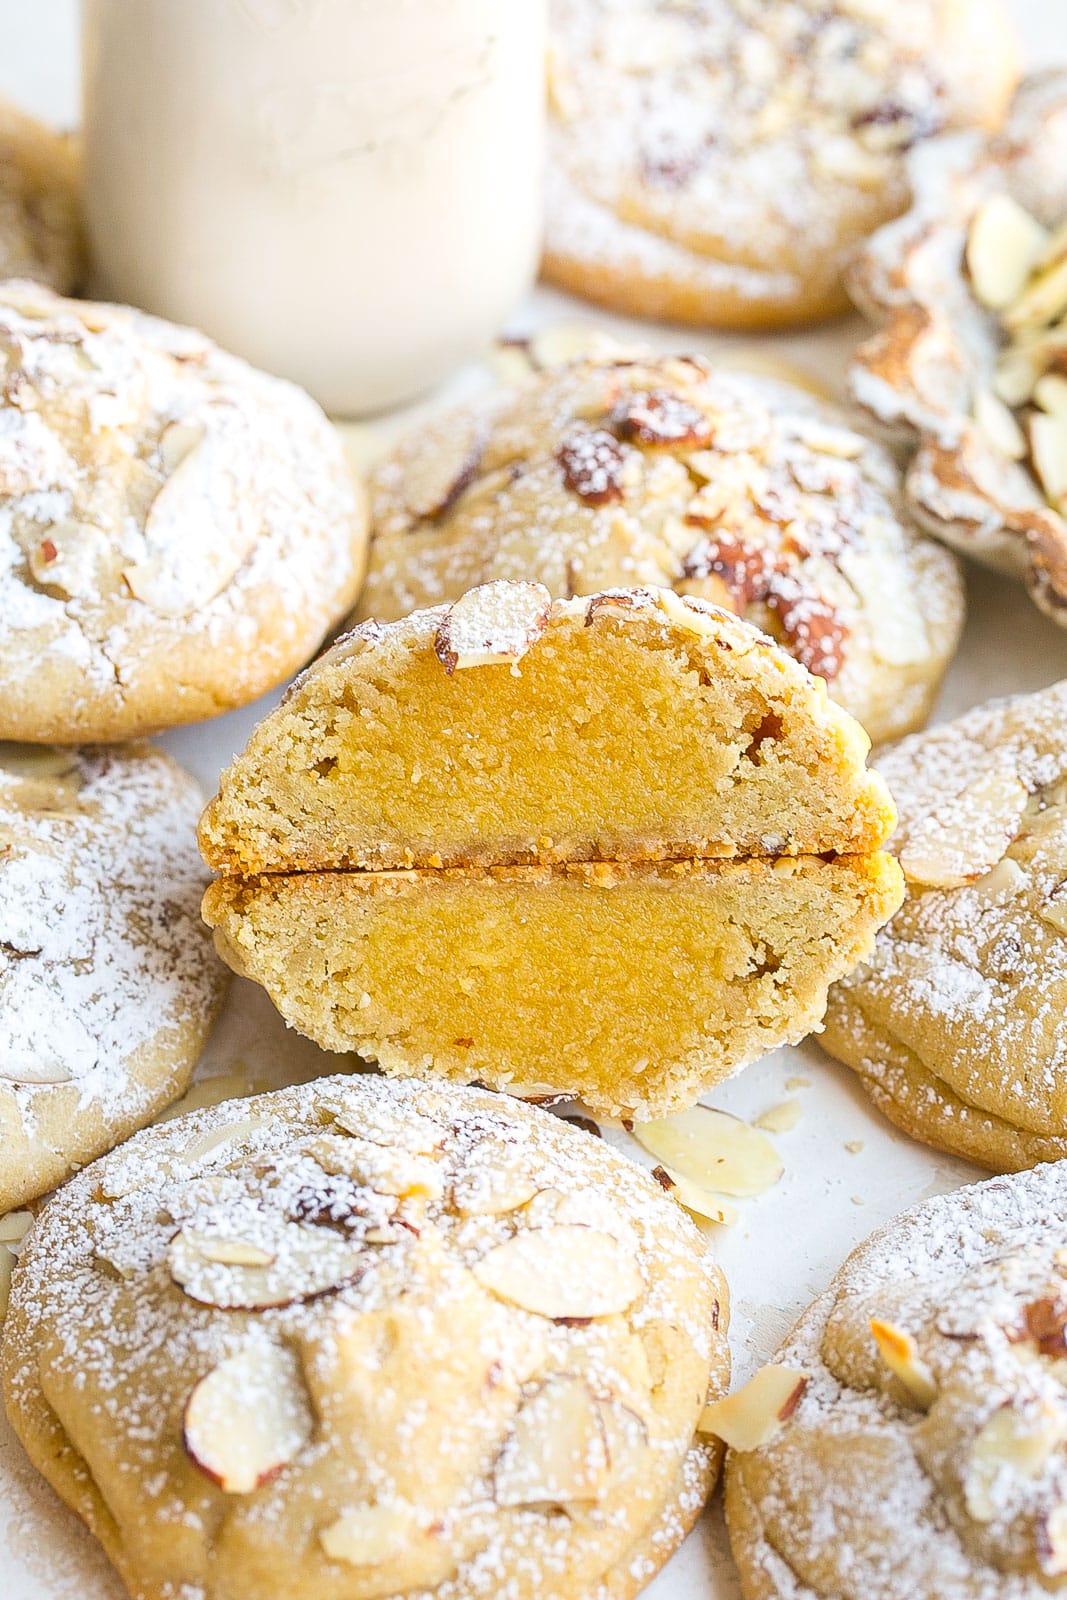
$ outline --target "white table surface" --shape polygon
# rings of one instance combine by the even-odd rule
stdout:
[[[874,1113],[852,1078],[811,1043],[773,1054],[709,1098],[717,1105],[750,1117],[788,1097],[785,1080],[802,1074],[811,1086],[797,1091],[804,1113],[796,1129],[775,1138],[787,1169],[781,1182],[766,1195],[741,1204],[737,1227],[715,1230],[715,1248],[731,1283],[733,1302],[731,1340],[738,1381],[767,1359],[798,1312],[825,1285],[850,1247],[907,1206],[979,1175],[966,1164],[924,1149],[900,1135]],[[121,1600],[123,1589],[94,1543],[37,1478],[0,1419],[0,1592],[5,1600]],[[937,715],[950,716],[994,694],[1036,689],[1067,675],[1067,636],[1037,614],[1021,591],[983,572],[969,573],[970,616],[962,648],[948,678]],[[60,124],[77,123],[77,0],[0,0],[0,90]],[[283,1083],[334,1069],[336,1060],[287,1032],[260,991],[237,981],[200,1070],[207,1076],[246,1066],[257,1076]],[[736,1600],[738,1590],[716,1501],[679,1554],[646,1593],[650,1600]],[[161,741],[213,790],[219,769],[245,742],[249,731],[275,697],[211,723],[177,731]],[[775,337],[760,346],[834,383],[862,327],[855,320],[821,332]],[[1067,60],[1067,0],[1012,0],[1034,66]],[[633,327],[553,292],[538,291],[514,320],[520,330],[562,318]],[[686,333],[683,344],[710,352],[729,341]],[[670,331],[641,328],[644,335],[663,345],[673,342]],[[859,1139],[863,1149],[851,1154],[844,1146]]]

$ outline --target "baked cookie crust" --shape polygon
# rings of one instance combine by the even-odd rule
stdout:
[[[879,934],[871,960],[831,990],[822,1044],[857,1072],[878,1108],[914,1137],[997,1170],[1012,1170],[1067,1156],[1067,918],[1063,892],[1067,868],[1067,683],[1034,694],[992,703],[904,742],[883,757],[879,766],[899,806],[900,824],[893,841],[909,886],[904,906]]]
[[[554,0],[552,15],[548,213],[544,272],[549,281],[629,314],[732,328],[767,327],[822,318],[846,309],[842,272],[855,245],[907,202],[906,151],[944,127],[998,124],[1018,75],[1018,48],[1001,0],[775,0],[773,6],[718,0],[680,7],[658,0]]]
[[[300,667],[354,600],[364,567],[366,531],[363,503],[333,428],[312,401],[294,386],[258,373],[193,332],[126,308],[60,299],[36,284],[6,283],[0,294],[0,738],[55,743],[110,741],[216,715],[257,697]]]
[[[812,1304],[774,1359],[807,1379],[793,1414],[763,1447],[729,1453],[726,1473],[726,1518],[746,1600],[898,1600],[901,1595],[974,1600],[1037,1600],[1059,1587],[1067,1564],[1062,1528],[1067,1401],[1063,1385],[1067,1171],[1062,1163],[935,1198],[896,1219],[853,1253],[827,1292]]]
[[[101,1541],[137,1600],[194,1592],[205,1600],[436,1595],[441,1600],[486,1600],[505,1591],[517,1600],[630,1600],[670,1555],[696,1517],[718,1468],[718,1447],[693,1436],[706,1394],[719,1395],[728,1381],[727,1292],[695,1226],[647,1174],[597,1140],[535,1108],[480,1091],[338,1077],[192,1115],[144,1133],[66,1186],[37,1223],[17,1265],[0,1359],[7,1412],[34,1462]]]

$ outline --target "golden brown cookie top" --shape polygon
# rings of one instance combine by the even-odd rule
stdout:
[[[856,431],[842,413],[793,387],[754,375],[709,367],[704,360],[607,349],[537,371],[528,381],[446,412],[403,441],[376,470],[371,481],[373,538],[367,582],[357,615],[389,620],[492,579],[535,578],[562,597],[621,585],[660,584],[725,605],[775,636],[880,740],[913,728],[955,642],[962,617],[961,588],[952,557],[915,533],[901,513],[897,472],[887,454]],[[553,355],[551,333],[533,340],[528,357],[535,366]]]
[[[904,1594],[958,1594],[972,1600],[1036,1600],[1067,1575],[1067,1341],[1067,1254],[1063,1247],[1067,1202],[1067,1171],[1062,1163],[933,1199],[888,1225],[855,1252],[774,1359],[808,1379],[794,1411],[765,1444],[731,1454],[728,1499],[731,1534],[748,1595],[800,1600],[831,1593],[847,1600],[886,1600]]]
[[[480,1091],[338,1077],[188,1117],[143,1134],[75,1180],[37,1223],[17,1269],[4,1351],[5,1396],[20,1434],[36,1434],[44,1400],[75,1438],[86,1407],[105,1418],[81,1444],[94,1479],[121,1513],[104,1540],[129,1582],[228,1594],[248,1581],[247,1561],[269,1562],[262,1593],[314,1594],[330,1583],[362,1599],[434,1589],[456,1598],[507,1591],[533,1600],[562,1569],[579,1592],[590,1593],[657,1518],[686,1467],[707,1459],[692,1435],[709,1380],[717,1393],[725,1380],[726,1293],[694,1226],[651,1178],[599,1141],[534,1108]],[[97,1496],[82,1496],[91,1521]]]
[[[907,194],[904,158],[910,148],[946,127],[995,120],[1015,72],[1011,36],[1000,7],[917,0],[777,0],[772,6],[743,0],[705,0],[684,7],[661,0],[554,0],[550,80],[551,125],[548,218],[548,255],[603,261],[636,277],[661,275],[682,282],[703,266],[708,300],[730,292],[787,309],[817,279],[826,300],[827,255],[844,264],[847,242],[899,208]]]
[[[193,332],[127,308],[59,299],[36,284],[5,283],[0,299],[0,587],[3,600],[0,734],[34,738],[111,738],[216,711],[240,701],[260,667],[257,645],[270,671],[280,654],[297,667],[354,590],[362,558],[362,510],[338,440],[315,404],[293,386],[258,373]]]

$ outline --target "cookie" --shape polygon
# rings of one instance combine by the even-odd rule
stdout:
[[[648,583],[694,593],[742,614],[779,639],[880,742],[922,726],[958,641],[965,609],[958,565],[938,544],[918,534],[901,509],[899,475],[888,454],[855,431],[841,412],[784,383],[708,366],[699,360],[618,352],[570,362],[433,418],[383,460],[371,478],[372,536],[367,582],[355,617],[395,620],[415,608],[452,600],[476,584],[499,579],[537,579],[557,596],[588,595],[606,587]]]
[[[915,203],[907,215],[874,236],[849,273],[853,298],[880,329],[858,349],[850,370],[849,387],[857,404],[912,457],[905,490],[914,516],[928,531],[987,566],[1023,580],[1036,604],[1060,626],[1067,626],[1067,389],[1062,375],[1067,353],[1067,70],[1038,73],[1021,85],[1002,136],[992,140],[932,143],[913,164]]]
[[[0,746],[0,1213],[38,1196],[140,1127],[184,1091],[222,997],[226,978],[197,912],[204,876],[195,847],[195,825],[202,798],[193,780],[165,755],[146,746],[95,752]]]
[[[900,808],[900,828],[893,842],[909,885],[904,906],[879,936],[872,960],[832,990],[822,1044],[857,1072],[878,1108],[914,1137],[997,1170],[1012,1170],[1067,1156],[1067,725],[1067,682],[1036,694],[991,703],[899,745],[879,763]]]
[[[904,1595],[957,1600],[1041,1600],[1067,1576],[1065,1351],[1067,1347],[1067,1168],[1061,1163],[934,1198],[897,1219],[854,1251],[826,1293],[814,1302],[756,1385],[731,1399],[726,1490],[727,1520],[745,1600],[900,1600]],[[765,1401],[792,1385],[793,1410],[779,1423]]]
[[[912,146],[946,127],[998,124],[1017,77],[1019,51],[1002,0],[781,0],[766,6],[746,0],[701,0],[682,7],[667,0],[553,0],[545,276],[552,282],[626,313],[735,328],[771,326],[824,317],[846,308],[841,274],[856,243],[907,203],[906,155]]]
[[[197,334],[126,308],[63,300],[30,283],[0,286],[0,738],[62,743],[111,740],[210,716],[252,700],[299,668],[356,597],[365,557],[364,510],[339,441],[315,403],[293,386],[258,373]]]
[[[219,876],[203,902],[225,960],[264,986],[287,1021],[330,1050],[358,1050],[394,1074],[431,1073],[508,1088],[569,1091],[604,1111],[645,1116],[677,1108],[750,1059],[819,1025],[827,984],[868,953],[875,929],[900,902],[899,869],[878,850],[894,823],[886,788],[862,766],[868,740],[815,679],[743,620],[669,591],[626,590],[554,603],[541,585],[495,583],[391,625],[364,624],[311,668],[226,772],[201,824],[201,849]]]
[[[729,1371],[726,1288],[695,1226],[646,1173],[592,1136],[532,1107],[476,1090],[390,1084],[380,1079],[333,1078],[188,1116],[146,1133],[75,1179],[44,1211],[19,1259],[0,1359],[8,1416],[35,1464],[95,1533],[138,1600],[196,1593],[206,1600],[441,1596],[451,1600],[630,1599],[669,1557],[697,1516],[718,1468],[718,1445],[694,1437],[706,1394],[721,1394]]]
[[[8,101],[0,99],[0,279],[27,277],[62,293],[77,288],[85,272],[80,200],[80,165],[74,142],[20,111]]]

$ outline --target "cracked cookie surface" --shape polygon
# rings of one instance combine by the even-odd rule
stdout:
[[[979,707],[957,720],[902,742],[878,763],[899,806],[900,826],[893,840],[909,886],[904,906],[878,936],[872,959],[831,991],[823,1045],[857,1072],[877,1105],[911,1135],[1000,1171],[1067,1156],[1067,710],[1067,683],[1048,690]]]
[[[718,1468],[718,1445],[694,1438],[705,1397],[721,1394],[728,1376],[726,1288],[695,1226],[649,1175],[594,1137],[532,1107],[478,1090],[392,1084],[376,1078],[334,1078],[194,1114],[145,1133],[74,1179],[43,1212],[19,1258],[0,1358],[8,1416],[36,1464],[104,1545],[137,1600],[301,1597],[553,1600],[631,1600],[673,1552],[699,1513]]]
[[[378,465],[370,480],[372,537],[367,581],[355,616],[389,621],[494,579],[537,579],[556,596],[584,595],[615,585],[664,584],[734,610],[776,637],[803,664],[826,680],[832,696],[861,721],[876,743],[921,727],[959,638],[963,617],[962,585],[955,559],[913,527],[902,508],[899,475],[888,454],[852,428],[843,413],[783,383],[711,367],[699,359],[620,352],[575,360],[432,419]]]
[[[1067,1253],[1062,1246],[1067,1213],[1067,1168],[1063,1162],[934,1198],[894,1221],[854,1251],[828,1290],[802,1317],[774,1360],[807,1380],[797,1405],[764,1445],[729,1452],[726,1477],[727,1518],[745,1600],[897,1600],[904,1595],[953,1600],[1040,1600],[1067,1577]]]
[[[857,241],[904,207],[908,193],[905,158],[910,147],[946,127],[998,123],[1018,72],[1018,54],[1006,9],[995,0],[697,0],[553,0],[546,277],[564,287],[633,314],[733,327],[766,326],[821,317],[846,309],[841,273]]]
[[[365,526],[362,501],[333,430],[313,402],[293,386],[254,371],[197,334],[127,308],[64,300],[31,283],[7,283],[0,294],[0,737],[68,743],[117,739],[214,715],[255,698],[301,666],[354,599],[364,566]]]
[[[197,911],[204,878],[195,847],[195,822],[202,798],[194,781],[164,754],[144,746],[92,752],[0,745],[0,1213],[39,1195],[132,1132],[184,1091],[225,988],[225,971],[215,958]]]

